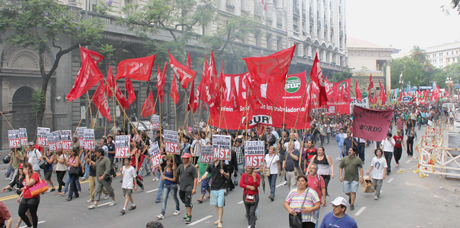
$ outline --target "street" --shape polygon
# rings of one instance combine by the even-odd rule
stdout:
[[[346,213],[355,219],[360,227],[460,227],[459,221],[455,216],[460,210],[459,192],[453,189],[460,189],[460,181],[441,179],[436,175],[420,178],[418,174],[406,172],[395,174],[400,169],[408,169],[417,165],[417,160],[411,161],[404,151],[400,167],[396,168],[393,160],[392,167],[392,172],[384,181],[381,196],[377,201],[373,199],[373,193],[364,193],[359,186],[354,212],[347,209]],[[38,213],[40,223],[39,227],[144,227],[149,221],[156,220],[156,216],[161,212],[162,203],[155,204],[158,182],[152,182],[152,175],[144,177],[145,192],[139,190],[132,195],[138,209],[131,211],[127,211],[125,215],[120,214],[123,202],[120,177],[114,178],[113,185],[116,191],[117,206],[108,207],[110,200],[101,200],[99,208],[88,210],[86,201],[89,197],[88,185],[87,181],[81,182],[83,192],[80,197],[69,202],[65,201],[66,197],[57,196],[53,192],[42,195]],[[274,203],[268,199],[269,187],[266,182],[265,194],[260,186],[260,201],[256,227],[288,227],[288,214],[282,205],[289,191],[287,186],[278,184]],[[224,208],[223,227],[247,227],[247,223],[244,206],[242,200],[242,188],[236,187],[226,198],[226,204]],[[196,200],[200,194],[199,189],[193,199],[192,223],[187,226],[202,227],[218,227],[214,223],[217,219],[215,208],[209,205],[209,198],[199,205]],[[336,158],[338,153],[337,144],[334,138],[330,144],[325,144],[326,154],[330,155],[335,165],[335,178],[330,181],[328,203],[326,207],[321,207],[320,220],[325,213],[333,210],[329,202],[338,196],[346,197],[342,190],[342,186],[338,176],[338,167],[340,163]],[[181,202],[181,214],[177,216],[172,215],[175,208],[173,199],[169,196],[165,219],[161,221],[165,227],[186,227],[182,219],[185,214],[185,208]],[[6,204],[16,223],[18,217],[17,212],[18,206],[14,192],[0,193],[0,200]],[[366,159],[364,167],[364,173],[368,172],[373,153],[373,145],[366,147]],[[3,187],[7,185],[8,181],[2,177],[0,184]],[[424,128],[417,132],[419,137],[424,132]],[[4,175],[7,170],[1,170],[0,174]],[[52,180],[57,183],[55,175]]]

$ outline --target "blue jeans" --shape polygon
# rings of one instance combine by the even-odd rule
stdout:
[[[67,172],[67,175],[64,190],[63,188],[63,193],[66,193],[68,189],[71,179],[70,178],[69,172]],[[77,186],[78,192],[81,192],[81,186],[79,180],[78,182],[78,177],[77,179]]]
[[[72,196],[75,195],[75,197],[79,197],[78,191],[77,189],[77,185],[79,176],[77,175],[70,175],[70,189],[68,197],[70,199],[72,199]]]
[[[166,209],[168,197],[170,192],[171,192],[176,205],[176,210],[179,211],[180,211],[180,206],[179,201],[177,197],[177,194],[178,188],[176,184],[171,184],[169,185],[164,185],[163,202],[161,214],[164,215]]]
[[[90,169],[90,165],[86,164],[85,165],[85,172],[83,177],[84,179],[88,179],[89,177]]]
[[[342,159],[343,157],[342,153],[343,149],[343,145],[340,145],[338,146],[339,150],[339,159]]]
[[[14,174],[14,170],[12,166],[10,164],[6,173],[5,172],[5,177],[8,178],[13,174]]]
[[[164,181],[161,177],[161,175],[159,171],[158,171],[157,175],[159,178],[158,192],[157,194],[156,201],[161,201],[162,194],[164,186]]]
[[[270,195],[271,197],[275,197],[276,183],[277,178],[277,174],[271,174],[268,178],[269,183],[270,187]]]

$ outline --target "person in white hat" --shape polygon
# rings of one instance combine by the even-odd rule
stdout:
[[[340,197],[335,198],[335,200],[331,202],[333,209],[333,211],[325,214],[321,223],[321,224],[320,228],[327,228],[331,227],[338,228],[358,228],[356,221],[351,217],[345,213],[347,208],[347,202],[344,198],[339,196]]]

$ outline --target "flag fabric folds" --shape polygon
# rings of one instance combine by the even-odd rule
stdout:
[[[322,107],[327,106],[327,100],[328,100],[327,96],[326,87],[326,83],[319,61],[317,53],[316,54],[310,75],[311,81],[317,85],[319,89],[319,98],[318,96],[319,106]]]
[[[179,81],[183,89],[189,88],[188,87],[189,82],[193,81],[195,77],[196,73],[196,71],[193,71],[184,66],[174,58],[172,54],[168,51],[170,58],[170,65],[173,70],[179,77]]]
[[[178,89],[176,81],[176,76],[174,75],[172,83],[170,95],[171,95],[173,101],[177,106],[177,104],[179,101],[179,96]]]
[[[360,103],[362,100],[362,94],[359,88],[358,81],[356,80],[355,92],[356,94],[356,98]]]
[[[124,60],[119,63],[117,69],[117,77],[116,75],[117,80],[121,79],[122,78],[129,78],[133,80],[144,81],[149,81],[150,79],[151,74],[155,58],[155,54],[147,57],[131,59]]]
[[[157,90],[158,88],[157,96],[161,105],[163,102],[163,97],[165,93],[164,92],[165,82],[167,66],[167,62],[165,62],[164,68],[162,74],[160,70],[160,66],[158,67],[157,78]]]
[[[136,96],[133,88],[132,83],[130,78],[125,78],[125,87],[127,91],[128,95],[128,102],[130,106],[136,99]]]
[[[117,99],[120,103],[123,108],[128,109],[129,109],[129,105],[120,89],[117,84],[113,75],[112,70],[110,64],[109,65],[109,70],[108,70],[106,90],[108,94],[108,97],[111,98],[113,93],[115,93],[115,95]]]
[[[99,111],[101,115],[101,116],[106,117],[111,123],[111,119],[109,107],[107,98],[106,87],[105,87],[103,82],[101,81],[95,92],[93,96],[93,100],[94,104]]]
[[[154,102],[152,90],[151,90],[144,103],[142,109],[142,118],[144,118],[151,115],[156,113],[155,110],[155,104]]]

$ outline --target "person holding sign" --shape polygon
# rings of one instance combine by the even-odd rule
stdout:
[[[211,173],[211,192],[210,205],[216,207],[216,211],[218,215],[218,220],[213,224],[219,226],[217,227],[222,227],[223,209],[225,202],[225,192],[227,185],[227,180],[230,176],[228,172],[228,166],[223,162],[219,160],[215,160],[213,164],[208,165],[205,173],[201,178],[199,182],[203,179],[206,179],[207,175]]]
[[[18,149],[14,149],[13,154],[11,157],[12,159],[12,163],[11,163],[14,170],[14,174],[12,178],[13,179],[18,175],[18,171],[19,165],[20,163],[24,162],[24,156],[22,150],[22,148],[16,148]]]
[[[39,165],[40,159],[42,156],[41,152],[37,149],[34,147],[34,143],[32,142],[30,142],[28,146],[29,146],[29,151],[24,155],[26,155],[25,158],[27,161],[28,162],[32,164],[35,173],[36,171],[40,176],[40,169]]]
[[[255,212],[258,206],[259,200],[259,192],[258,188],[260,184],[260,179],[261,179],[260,175],[254,172],[254,168],[246,168],[246,172],[241,175],[240,182],[240,187],[244,189],[243,194],[243,199],[246,210],[246,215],[248,222],[249,228],[255,228],[256,221],[256,217]]]
[[[184,218],[186,224],[190,224],[192,220],[192,196],[196,193],[197,179],[197,171],[195,167],[191,163],[190,158],[191,160],[191,154],[185,153],[182,157],[182,165],[181,163],[176,172],[179,177],[180,187],[180,191],[179,193],[181,200],[185,205],[187,212]]]
[[[274,201],[276,188],[276,181],[279,171],[281,168],[278,155],[276,154],[275,153],[275,149],[276,150],[274,146],[269,147],[269,152],[265,157],[265,164],[266,164],[263,169],[263,172],[265,176],[267,176],[269,182],[270,190],[270,194],[268,198],[272,201]]]
[[[87,163],[91,165],[92,167],[96,169],[96,186],[95,193],[94,204],[88,207],[89,209],[93,209],[97,207],[98,201],[100,201],[101,193],[103,187],[108,191],[109,195],[112,199],[112,202],[108,205],[112,206],[116,205],[115,196],[114,191],[111,184],[112,182],[112,177],[110,176],[111,166],[110,160],[106,157],[104,157],[104,151],[100,148],[96,150],[96,154],[98,161],[94,162],[87,158]]]
[[[53,166],[56,159],[54,154],[53,152],[48,150],[48,152],[46,156],[44,154],[40,159],[40,161],[45,160],[46,160],[47,166],[45,169],[43,169],[45,180],[49,186],[50,188],[49,192],[51,192],[55,191],[55,187],[53,182],[51,179],[51,177],[53,173]]]
[[[296,175],[295,168],[299,169],[299,163],[300,151],[295,149],[295,144],[291,143],[286,151],[287,153],[287,157],[285,161],[283,161],[283,168],[286,172],[286,174],[287,186],[292,190],[295,186],[297,181],[296,179]]]

